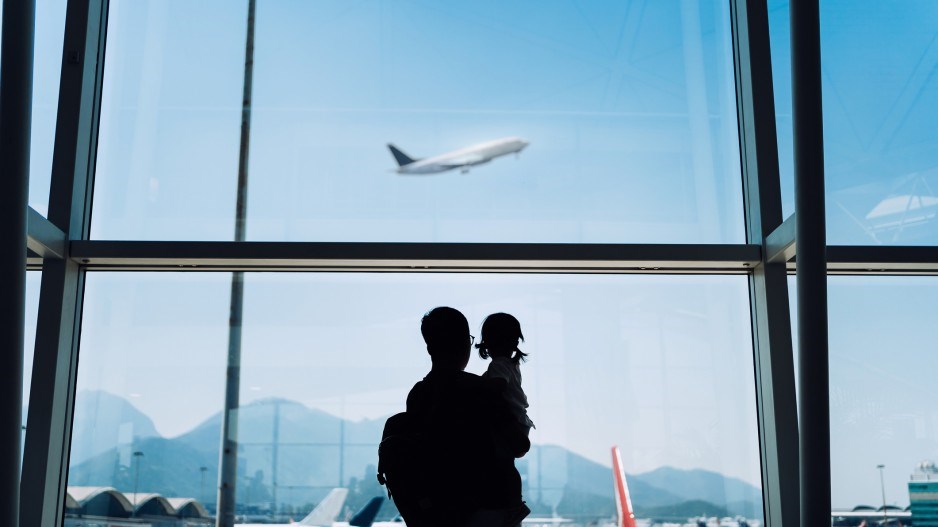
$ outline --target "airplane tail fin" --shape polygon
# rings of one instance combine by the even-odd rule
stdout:
[[[618,519],[616,523],[617,527],[636,527],[636,523],[628,488],[620,452],[618,446],[612,446],[612,468],[614,480],[615,494],[616,504]]]
[[[384,502],[384,498],[380,496],[373,498],[354,516],[349,520],[349,527],[371,527],[377,514]]]
[[[329,493],[304,519],[297,523],[297,525],[312,526],[331,526],[338,516],[344,504],[349,491],[347,488],[334,488]]]
[[[416,161],[416,159],[411,158],[400,150],[394,145],[390,143],[387,145],[393,155],[399,166],[403,166],[408,165]]]

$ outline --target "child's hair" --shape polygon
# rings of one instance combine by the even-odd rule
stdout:
[[[516,363],[524,361],[528,354],[521,351],[517,346],[518,341],[524,341],[519,322],[514,316],[506,313],[495,313],[487,316],[482,325],[480,342],[476,346],[482,360],[490,357],[489,348],[512,346],[513,353],[510,358]]]

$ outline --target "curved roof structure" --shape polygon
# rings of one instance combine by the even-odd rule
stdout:
[[[900,511],[904,510],[902,507],[894,505],[883,505],[885,506],[881,506],[876,509],[878,511],[884,511],[882,510],[891,511]]]
[[[125,495],[133,505],[137,516],[174,516],[177,512],[167,499],[156,493],[129,493]]]
[[[195,499],[182,497],[166,498],[156,493],[123,493],[111,487],[68,486],[66,496],[66,507],[69,511],[82,515],[122,518],[131,517],[134,513],[138,516],[154,516],[205,519],[211,518],[206,508]]]
[[[77,486],[67,488],[67,494],[71,496],[76,503],[81,514],[86,515],[123,518],[130,516],[133,511],[133,505],[124,495],[112,487],[91,487]]]
[[[209,518],[211,517],[206,508],[199,502],[192,498],[166,498],[176,511],[176,515],[182,518]]]

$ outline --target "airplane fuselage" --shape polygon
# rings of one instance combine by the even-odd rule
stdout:
[[[419,160],[401,166],[396,170],[400,174],[435,174],[459,168],[465,172],[470,167],[486,163],[498,157],[514,153],[518,153],[528,146],[528,142],[518,137],[510,137],[482,143],[444,154]]]

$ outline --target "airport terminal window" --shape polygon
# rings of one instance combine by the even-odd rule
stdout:
[[[927,0],[886,3],[871,1],[830,0],[820,3],[826,187],[829,243],[835,244],[933,245],[938,242],[938,140],[933,124],[938,117],[938,80],[934,74],[936,65],[934,20],[938,17],[938,4]],[[793,211],[793,182],[791,142],[791,85],[788,2],[770,2],[770,29],[782,180],[786,215]]]
[[[788,218],[794,211],[793,127],[792,116],[790,24],[789,5],[788,0],[767,0],[775,111],[780,181],[783,212],[783,217]]]
[[[317,241],[675,243],[743,243],[744,237],[729,6],[724,2],[618,2],[563,4],[483,2],[463,5],[334,1],[299,3],[259,2],[257,6],[246,238],[250,240]],[[237,179],[247,3],[216,0],[199,2],[111,0],[92,231],[92,236],[104,239],[231,240]],[[386,145],[393,142],[409,158],[428,158],[503,137],[520,137],[525,143],[506,143],[509,154],[486,162],[494,153],[476,150],[430,163],[430,170],[456,167],[442,174],[404,175]]]
[[[938,448],[938,419],[932,387],[938,366],[934,345],[938,338],[934,309],[938,280],[934,277],[882,277],[837,276],[829,278],[830,377],[832,506],[835,511],[850,511],[863,504],[874,508],[871,518],[882,519],[883,491],[887,505],[900,509],[886,512],[908,526],[911,484],[915,480],[938,482],[938,474],[921,468],[935,459]],[[882,487],[877,465],[884,465]],[[797,333],[797,321],[793,318],[793,330]]]
[[[34,352],[41,277],[41,271],[27,271],[26,276],[26,299],[25,310],[26,320],[24,338],[23,399],[23,410],[22,415],[23,438],[25,442],[25,430],[28,412],[32,369],[32,363]]]
[[[50,188],[52,159],[58,102],[59,80],[61,70],[66,0],[36,0],[35,22],[33,84],[30,150],[29,205],[43,215],[47,212]]]
[[[525,497],[537,516],[558,515],[584,523],[614,516],[610,447],[620,446],[636,509],[643,516],[685,520],[691,516],[740,516],[761,521],[762,500],[747,281],[744,276],[689,276],[326,273],[246,274],[241,384],[238,515],[258,520],[301,518],[334,487],[347,486],[346,514],[382,491],[373,480],[377,444],[384,418],[402,409],[408,389],[430,368],[419,331],[419,317],[430,307],[446,303],[463,309],[475,329],[487,313],[503,310],[516,314],[522,323],[531,360],[522,366],[534,421],[533,450],[517,464],[525,483]],[[129,493],[139,477],[138,491],[199,499],[214,508],[225,370],[230,273],[116,273],[94,272],[87,276],[69,486],[110,486]],[[468,370],[480,373],[486,365],[475,356]],[[394,510],[386,503],[381,518],[391,518]]]

